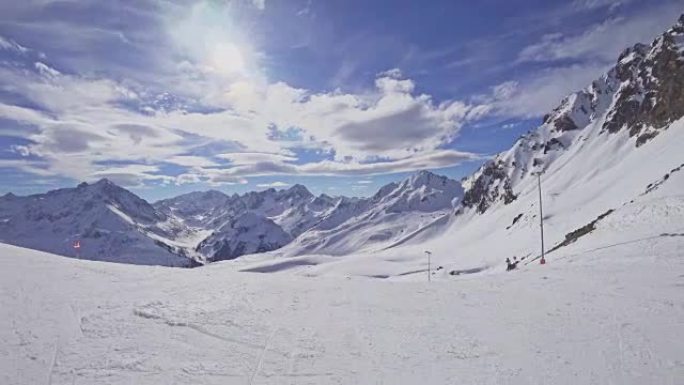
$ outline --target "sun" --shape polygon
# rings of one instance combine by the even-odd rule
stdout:
[[[240,26],[239,17],[231,8],[229,3],[202,1],[193,5],[189,11],[181,14],[167,26],[169,33],[180,52],[189,58],[204,71],[212,74],[230,78],[246,77],[258,72],[257,55],[252,43]]]
[[[217,43],[214,47],[209,50],[207,54],[207,63],[212,70],[218,73],[227,75],[240,74],[247,74],[247,67],[245,58],[241,50],[237,45],[230,43]]]

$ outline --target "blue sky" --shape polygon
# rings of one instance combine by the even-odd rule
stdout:
[[[28,194],[107,177],[150,200],[211,188],[231,193],[303,183],[317,194],[371,195],[379,186],[425,168],[457,178],[470,174],[490,155],[508,148],[518,136],[540,123],[540,117],[558,104],[564,95],[588,85],[614,63],[621,50],[637,42],[648,42],[673,23],[684,9],[682,0],[468,1],[324,0],[129,0],[29,0],[0,3],[0,193]]]

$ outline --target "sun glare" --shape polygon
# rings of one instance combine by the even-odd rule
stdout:
[[[230,78],[250,76],[257,72],[256,57],[256,52],[240,27],[234,10],[230,8],[230,4],[204,1],[193,6],[191,12],[182,15],[169,24],[169,32],[182,54],[187,56],[202,70],[212,74]]]

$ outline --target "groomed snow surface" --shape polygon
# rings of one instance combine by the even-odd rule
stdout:
[[[673,233],[631,243],[589,250],[572,245],[563,256],[550,256],[547,265],[522,265],[518,271],[506,273],[498,266],[487,271],[425,282],[338,276],[308,277],[296,274],[271,274],[240,272],[236,263],[219,263],[194,269],[126,265],[76,260],[8,245],[0,246],[0,384],[534,384],[682,384],[684,377],[684,233]]]

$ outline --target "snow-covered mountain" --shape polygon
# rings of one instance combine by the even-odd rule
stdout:
[[[224,215],[223,211],[235,197],[232,198],[221,192],[216,190],[210,190],[208,191],[198,191],[159,201],[152,204],[156,209],[165,214],[182,218],[185,223],[192,226],[205,227],[214,219]]]
[[[367,198],[330,197],[326,195],[314,196],[303,185],[295,185],[288,189],[278,190],[272,189],[229,196],[217,191],[195,192],[157,202],[153,205],[160,211],[186,224],[204,229],[211,234],[195,248],[209,262],[218,260],[233,259],[245,254],[264,252],[278,249],[296,239],[297,243],[284,252],[292,254],[300,254],[316,250],[326,250],[337,253],[342,253],[368,245],[388,245],[424,226],[438,217],[447,214],[462,195],[463,190],[458,182],[426,171],[422,171],[399,183],[391,183],[381,188],[374,196]],[[351,240],[353,232],[358,232],[359,236]]]
[[[540,254],[540,213],[537,172],[541,172],[544,224],[545,251],[563,255],[569,245],[577,242],[609,247],[613,245],[682,230],[684,224],[668,218],[679,218],[679,210],[684,204],[684,151],[684,16],[649,45],[637,44],[622,53],[613,67],[587,87],[566,97],[557,108],[544,117],[542,124],[521,137],[510,149],[497,155],[464,181],[465,193],[462,205],[442,235],[405,249],[405,254],[428,249],[438,255],[435,260],[456,270],[493,266],[514,255],[532,258]],[[603,231],[603,242],[587,235],[595,231]]]
[[[684,62],[681,55],[684,45],[684,14],[675,25],[653,41],[651,45],[637,44],[622,53],[614,67],[586,88],[566,97],[558,107],[544,117],[542,125],[518,139],[511,149],[496,156],[487,162],[464,183],[467,189],[463,202],[465,207],[475,207],[481,213],[498,202],[509,204],[517,198],[513,188],[535,172],[546,172],[560,158],[571,160],[563,154],[572,153],[585,154],[598,149],[591,144],[626,136],[634,149],[643,146],[684,115]],[[597,172],[613,155],[613,148],[604,148],[606,161],[596,163]]]
[[[464,192],[460,182],[425,171],[421,171],[398,183],[391,183],[384,186],[372,197],[363,199],[343,200],[318,223],[295,239],[293,243],[281,251],[283,255],[297,255],[313,253],[322,253],[334,255],[341,255],[364,250],[385,248],[412,236],[435,222],[443,221],[458,203]]]
[[[132,263],[174,266],[192,266],[196,264],[183,247],[172,239],[182,237],[186,232],[182,225],[159,211],[140,198],[106,179],[91,184],[83,183],[74,188],[57,189],[44,194],[21,197],[8,194],[0,198],[0,242],[7,243],[70,256],[76,256],[76,251],[73,247],[74,242],[80,241],[79,257],[86,259]]]
[[[154,206],[160,211],[190,226],[203,229],[209,234],[195,249],[209,262],[235,258],[244,254],[268,251],[279,248],[288,243],[294,238],[318,223],[345,198],[334,198],[323,194],[316,197],[303,185],[294,185],[288,189],[278,190],[272,188],[262,191],[229,196],[217,191],[195,192],[156,202]]]
[[[280,248],[292,240],[292,236],[271,220],[253,212],[245,212],[225,223],[199,244],[197,249],[201,254],[206,256],[206,262],[212,262],[237,258],[245,254],[261,253]]]
[[[415,230],[452,208],[453,200],[463,194],[458,182],[426,172],[421,172],[398,184],[392,183],[380,189],[375,196],[366,199],[312,195],[302,184],[283,190],[272,189],[230,196],[218,191],[195,192],[157,202],[153,205],[105,179],[93,184],[84,183],[75,188],[62,189],[26,197],[19,197],[9,194],[0,198],[0,242],[18,245],[80,258],[143,264],[157,264],[173,266],[190,266],[195,264],[236,258],[245,254],[260,253],[278,249],[299,238],[304,239],[297,245],[308,245],[313,237],[332,247],[340,247],[329,238],[341,239],[356,229],[364,229],[363,236],[349,244],[359,248],[366,243],[387,243]],[[72,244],[78,240],[82,246],[78,256]],[[310,247],[292,247],[298,253],[306,252]],[[343,246],[340,251],[353,249]]]

